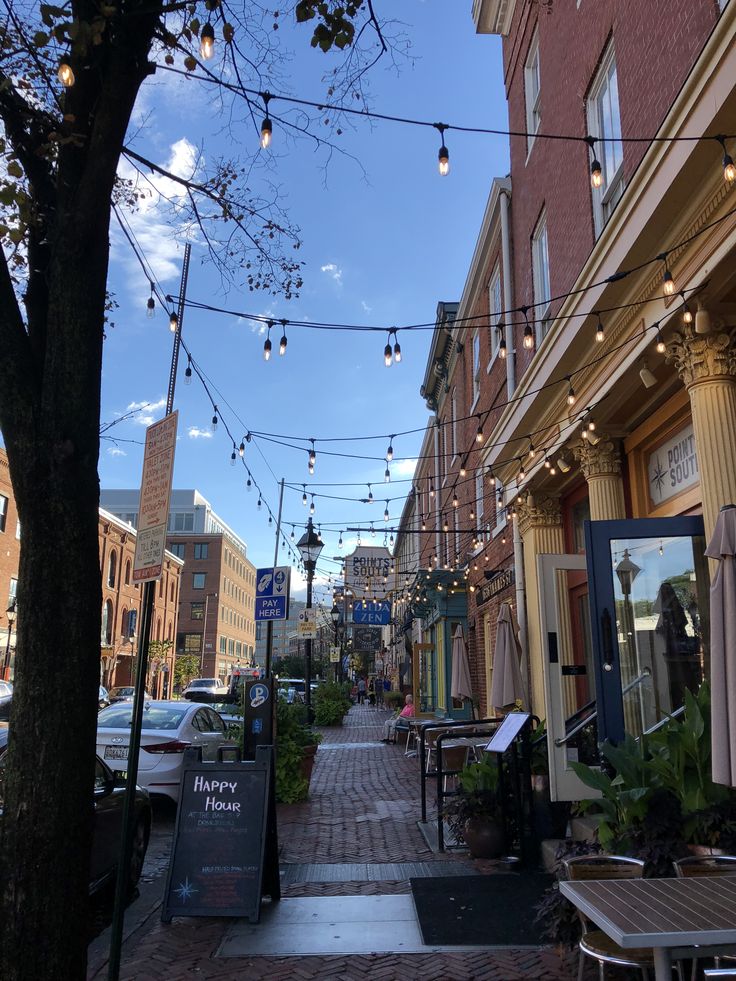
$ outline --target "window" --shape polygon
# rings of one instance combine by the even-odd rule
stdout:
[[[192,531],[194,523],[194,514],[191,512],[186,513],[182,512],[171,514],[169,525],[171,530],[180,532],[181,531]]]
[[[125,575],[124,579],[125,585],[129,585],[131,578],[131,564],[130,559],[127,559],[125,567]]]
[[[226,653],[226,649],[227,641],[225,637],[221,635],[219,642],[219,651],[222,655]]]
[[[4,532],[6,526],[8,502],[8,498],[0,494],[0,532]]]
[[[207,559],[208,557],[208,543],[194,543],[194,559],[196,560]]]
[[[456,389],[453,389],[451,399],[451,439],[452,445],[451,454],[453,459],[457,453],[457,435],[456,418],[457,414],[456,393]]]
[[[117,556],[114,550],[110,552],[108,567],[107,585],[111,588],[115,588],[116,580]]]
[[[184,636],[184,641],[183,646],[185,653],[200,653],[201,649],[202,635],[198,633],[186,633]]]
[[[9,585],[8,606],[14,605],[16,603],[18,580],[11,577]]]
[[[495,488],[496,500],[496,522],[494,534],[498,534],[505,529],[507,519],[507,513],[504,504],[504,490],[498,480]]]
[[[204,620],[205,603],[201,601],[196,602],[191,602],[190,607],[190,618],[193,620]]]
[[[113,607],[111,600],[107,600],[103,606],[101,626],[101,646],[111,646],[112,640],[113,624],[114,620]]]
[[[526,127],[529,135],[527,139],[527,153],[530,153],[534,140],[534,135],[539,130],[541,122],[541,111],[540,92],[541,88],[539,42],[538,31],[535,31],[528,52],[524,72],[526,115]]]
[[[590,134],[598,140],[594,148],[595,157],[601,165],[602,187],[592,189],[594,220],[596,235],[600,234],[624,190],[623,156],[616,66],[613,46],[609,45],[590,91],[587,106],[588,127]]]
[[[475,494],[476,526],[479,531],[483,529],[484,505],[484,480],[483,469],[476,470],[475,485]]]
[[[491,356],[492,360],[498,352],[501,336],[501,332],[498,328],[498,324],[501,319],[502,308],[501,277],[499,264],[496,264],[489,283],[489,337]]]
[[[193,573],[192,589],[204,589],[206,585],[206,573]]]
[[[185,556],[186,543],[173,543],[168,546],[169,550],[178,558],[183,560]]]
[[[543,213],[536,226],[532,238],[532,262],[535,306],[535,317],[537,321],[537,342],[540,343],[546,332],[547,328],[544,322],[548,309],[551,296],[549,268],[549,257],[546,213]]]
[[[473,408],[479,398],[480,390],[481,370],[480,347],[480,331],[476,331],[473,336],[472,345],[472,359],[473,381]]]

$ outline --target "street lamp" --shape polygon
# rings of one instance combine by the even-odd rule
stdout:
[[[298,540],[297,546],[301,555],[307,578],[307,594],[306,603],[307,609],[311,609],[312,603],[312,591],[313,579],[317,561],[324,545],[319,537],[314,531],[311,516],[308,521],[306,533]],[[311,673],[312,637],[305,639],[305,698],[307,709],[307,719],[310,724],[313,720],[311,705]]]
[[[334,603],[330,613],[335,632],[335,640],[336,644],[339,648],[339,662],[336,668],[336,681],[342,681],[342,660],[343,656],[342,641],[343,633],[340,628],[342,615],[336,603]]]
[[[4,680],[10,680],[10,649],[12,629],[16,616],[16,600],[13,599],[7,609],[6,614],[8,622],[8,630],[3,670],[3,676]]]

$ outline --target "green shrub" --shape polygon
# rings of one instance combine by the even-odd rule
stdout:
[[[399,709],[403,707],[405,700],[405,696],[399,691],[389,691],[384,693],[384,701],[385,705],[393,710]]]
[[[301,765],[304,747],[317,744],[321,741],[322,736],[306,725],[306,706],[299,704],[288,704],[284,699],[278,699],[276,705],[276,800],[281,803],[293,803],[308,799],[308,782],[301,774]]]
[[[315,724],[319,726],[335,726],[342,725],[342,721],[351,704],[349,697],[345,694],[345,686],[341,684],[332,682],[327,682],[320,685],[314,694],[313,702],[315,718]]]

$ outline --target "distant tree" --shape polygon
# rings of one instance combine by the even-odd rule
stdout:
[[[174,668],[174,684],[181,689],[185,688],[191,680],[199,675],[200,669],[200,659],[198,655],[190,654],[183,654],[176,657]]]
[[[283,655],[274,662],[274,672],[281,677],[294,678],[305,678],[305,659],[303,655],[290,655]]]
[[[340,126],[342,99],[359,97],[364,70],[387,49],[370,0],[288,3],[275,13],[253,0],[234,5],[216,0],[66,0],[62,4],[18,0],[5,4],[0,30],[0,418],[23,535],[19,569],[16,680],[4,788],[4,815],[0,827],[0,976],[5,981],[82,981],[86,973],[87,876],[92,836],[94,758],[100,658],[101,581],[98,548],[100,382],[106,312],[113,306],[107,283],[112,210],[135,209],[150,191],[150,177],[164,178],[180,191],[170,202],[172,219],[189,224],[225,284],[291,297],[300,289],[299,234],[279,207],[277,190],[260,180],[253,158],[217,159],[202,152],[185,175],[146,157],[127,135],[141,87],[154,72],[177,72],[208,89],[211,110],[256,139],[265,106],[252,92],[275,91],[286,78],[275,29],[284,15],[312,22],[312,43],[321,50],[346,49],[342,62],[329,71],[325,100],[330,112],[269,113],[284,131],[326,145]],[[61,665],[69,698],[48,699],[48,679]],[[215,34],[220,54],[216,62],[204,61]]]

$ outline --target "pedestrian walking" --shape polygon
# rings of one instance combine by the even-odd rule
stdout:
[[[366,693],[366,683],[364,678],[360,677],[357,684],[358,704],[363,705]]]

